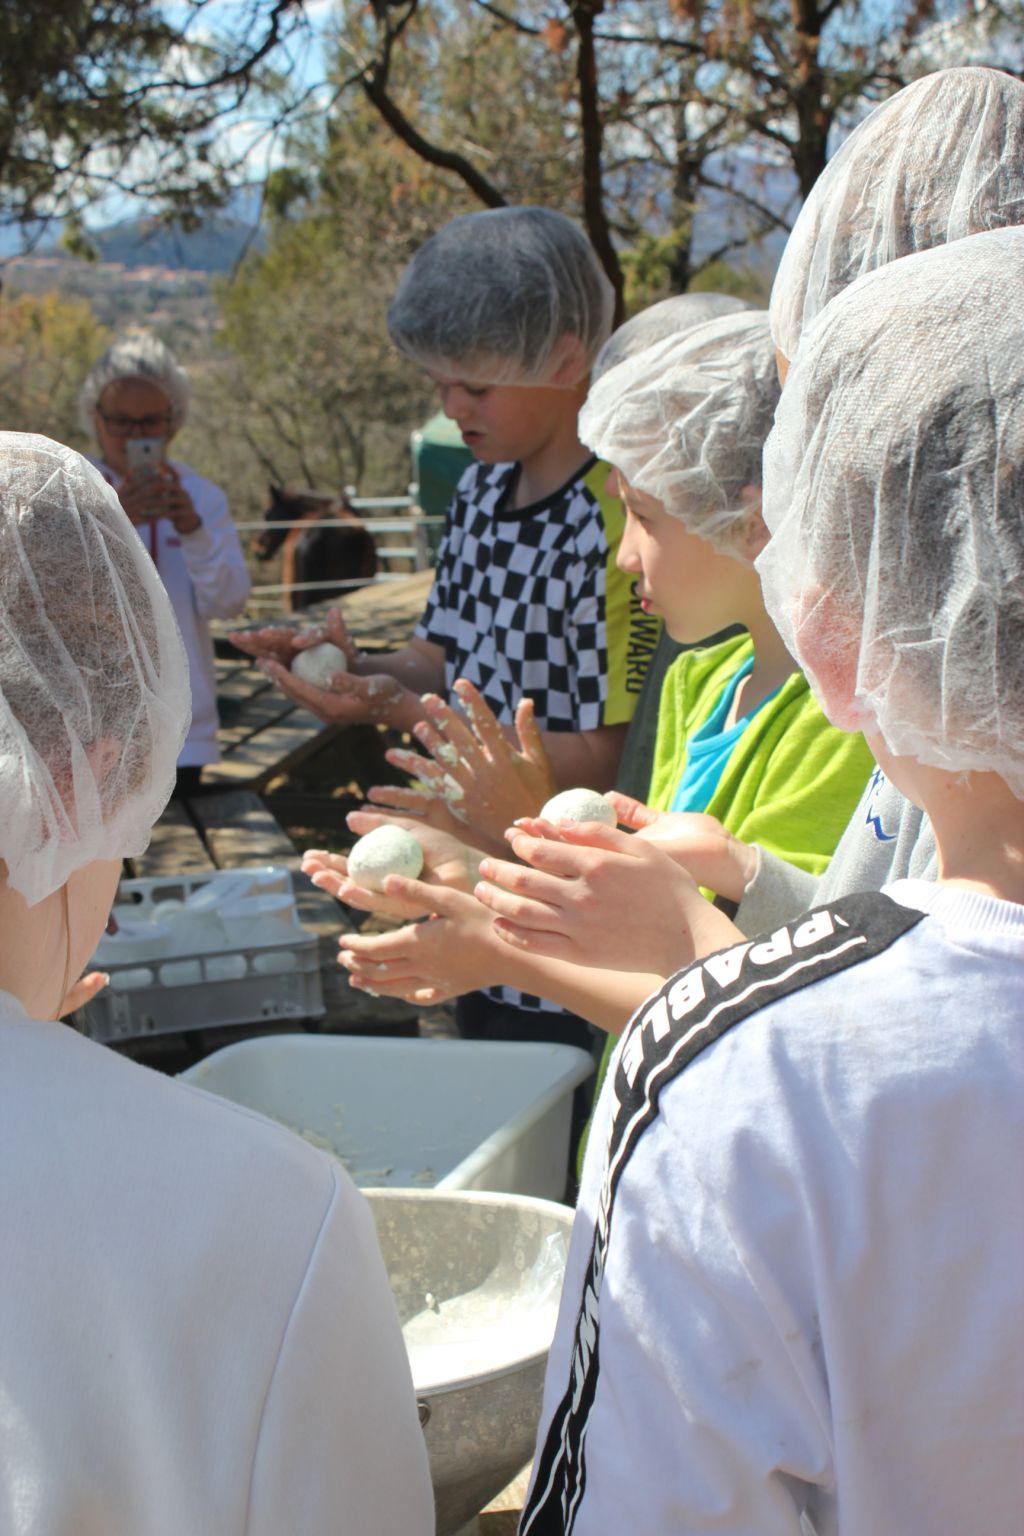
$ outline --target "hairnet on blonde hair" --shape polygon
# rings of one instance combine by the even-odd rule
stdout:
[[[999,70],[970,67],[940,71],[917,80],[876,108],[854,131],[826,166],[804,205],[789,238],[771,291],[770,310],[774,343],[786,359],[795,359],[802,332],[830,299],[860,275],[906,255],[990,229],[1024,224],[1024,84]]]
[[[528,206],[485,210],[455,218],[421,246],[404,271],[388,312],[388,330],[397,349],[424,369],[479,387],[507,384],[529,386],[574,385],[584,378],[610,330],[614,311],[614,292],[587,237],[570,219],[552,209]]]
[[[757,561],[770,616],[838,726],[880,733],[890,751],[942,769],[992,771],[1024,798],[1024,229],[987,232],[905,258],[864,276],[832,301],[805,334],[781,400],[765,457],[764,516],[772,537]]]
[[[142,542],[101,474],[77,453],[42,436],[0,432],[0,856],[6,865],[8,883],[32,905],[62,886],[73,871],[95,860],[133,856],[146,848],[152,825],[169,797],[190,717],[190,692],[186,657],[167,594]]]
[[[698,292],[671,296],[641,310],[615,329],[598,354],[591,372],[591,387],[605,372],[638,352],[656,343],[689,331],[704,323],[728,314],[749,310],[752,306],[738,297],[712,292]]]
[[[188,416],[189,388],[188,375],[161,340],[147,332],[133,332],[115,342],[91,367],[80,390],[79,407],[81,425],[91,437],[95,429],[94,417],[104,390],[113,383],[128,379],[140,379],[157,386],[167,398],[173,432],[177,432],[184,424]]]
[[[579,439],[623,474],[630,485],[658,499],[692,531],[728,553],[740,553],[749,526],[759,511],[743,495],[745,488],[761,486],[763,449],[780,391],[767,315],[765,311],[747,311],[719,317],[633,354],[603,374],[590,391],[579,418]]]

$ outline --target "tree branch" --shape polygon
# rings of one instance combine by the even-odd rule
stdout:
[[[368,99],[395,134],[422,160],[441,169],[449,171],[461,179],[464,183],[485,206],[493,208],[506,206],[506,199],[497,188],[461,155],[433,144],[420,133],[400,109],[374,72],[360,77],[360,82]]]
[[[473,0],[473,3],[506,26],[522,35],[537,37],[542,36],[542,29],[520,21],[515,17],[508,14],[490,0]]]

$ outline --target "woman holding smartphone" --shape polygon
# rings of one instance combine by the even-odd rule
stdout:
[[[168,460],[167,449],[187,418],[189,391],[187,375],[164,344],[148,333],[136,332],[115,343],[90,369],[79,395],[83,427],[95,437],[100,451],[92,460],[116,491],[122,506],[149,551],[172,603],[188,654],[192,699],[192,724],[179,757],[176,793],[188,795],[198,787],[202,765],[218,761],[214,655],[208,620],[236,617],[248,598],[251,582],[224,492],[185,463]]]

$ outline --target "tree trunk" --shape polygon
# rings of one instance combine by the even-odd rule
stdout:
[[[577,59],[577,78],[581,120],[583,172],[582,199],[585,225],[591,242],[614,289],[615,303],[613,326],[618,326],[624,318],[624,281],[621,266],[611,238],[603,196],[602,159],[603,130],[599,104],[596,51],[594,41],[594,21],[604,8],[604,0],[575,0],[570,9],[578,36]]]
[[[809,0],[792,0],[792,15],[796,41],[792,99],[798,127],[797,140],[790,153],[798,180],[802,198],[806,199],[826,164],[828,138],[834,114],[827,104],[825,72],[819,58],[821,32],[825,19],[823,8]]]
[[[703,157],[690,142],[687,128],[684,86],[681,81],[680,95],[674,110],[675,166],[672,183],[670,220],[673,230],[677,232],[677,240],[669,265],[669,280],[672,293],[685,293],[694,274],[692,259],[694,217],[699,191],[698,179]]]

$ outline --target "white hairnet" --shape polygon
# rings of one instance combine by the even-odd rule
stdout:
[[[769,611],[792,654],[829,704],[830,679],[852,687],[853,707],[836,706],[834,724],[880,732],[892,753],[950,770],[993,770],[1024,798],[1024,229],[989,232],[903,259],[866,275],[832,301],[805,335],[781,400],[765,456],[764,514],[772,539],[757,561]]]
[[[388,312],[388,330],[397,348],[423,368],[475,385],[573,385],[584,377],[609,332],[614,312],[614,292],[588,239],[572,221],[556,211],[539,207],[508,207],[458,216],[421,246],[403,273]]]
[[[93,435],[95,412],[103,392],[110,384],[126,379],[141,379],[158,386],[167,398],[173,432],[179,431],[187,419],[189,398],[189,384],[187,375],[168,348],[157,337],[145,332],[133,332],[114,343],[91,367],[81,388],[79,402],[81,424],[88,434]]]
[[[989,229],[1024,224],[1024,84],[997,69],[973,68],[948,69],[919,79],[876,108],[849,137],[823,171],[803,207],[787,243],[772,290],[770,310],[774,343],[787,360],[795,357],[803,329],[837,293],[862,274],[901,257]]]
[[[640,351],[603,374],[590,391],[579,418],[579,439],[623,474],[631,485],[658,499],[693,532],[731,553],[737,553],[756,510],[743,498],[744,487],[761,486],[763,450],[780,390],[766,311],[749,311],[724,316]]]
[[[145,849],[152,824],[168,799],[191,712],[187,661],[168,597],[144,546],[103,476],[78,454],[39,435],[0,433],[0,856],[7,865],[8,881],[31,905],[62,886],[72,871],[93,861],[133,855]]]
[[[604,373],[637,352],[667,338],[679,335],[709,321],[728,314],[749,310],[752,306],[738,297],[711,292],[701,292],[671,296],[640,311],[617,328],[601,348],[591,371],[591,386]]]

